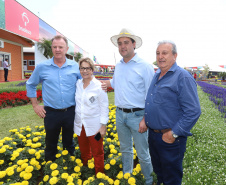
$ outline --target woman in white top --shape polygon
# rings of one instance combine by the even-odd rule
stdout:
[[[74,131],[78,137],[78,141],[81,153],[81,157],[83,162],[83,165],[87,165],[88,161],[94,156],[95,169],[95,173],[101,172],[104,173],[104,159],[103,138],[106,134],[106,125],[108,121],[108,115],[109,111],[108,104],[108,98],[107,93],[102,90],[101,86],[101,82],[96,79],[93,75],[94,67],[93,61],[89,58],[82,58],[79,62],[80,71],[82,79],[78,80],[76,86],[76,91],[75,95],[76,105],[74,127]],[[101,136],[99,140],[94,136],[99,133],[100,137]]]

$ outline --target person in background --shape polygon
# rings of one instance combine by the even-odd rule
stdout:
[[[194,78],[196,81],[197,77],[197,74],[195,72],[194,74]]]
[[[153,181],[151,174],[153,170],[150,156],[149,152],[148,141],[148,136],[147,127],[144,120],[144,116],[145,98],[149,87],[151,82],[154,75],[154,70],[152,65],[146,62],[142,59],[135,53],[135,49],[139,48],[142,44],[142,39],[134,34],[128,29],[122,29],[119,35],[112,36],[111,39],[112,43],[119,49],[119,52],[123,58],[116,64],[114,73],[112,81],[104,81],[108,87],[114,88],[115,96],[115,105],[117,106],[116,113],[116,126],[119,139],[120,143],[120,150],[122,154],[123,173],[132,173],[133,167],[133,141],[135,146],[135,147],[141,168],[146,181],[146,185],[151,185]]]
[[[7,79],[8,75],[8,71],[9,67],[11,64],[8,63],[8,59],[5,59],[4,63],[3,61],[4,74],[5,82],[9,82]]]
[[[166,185],[180,185],[182,181],[183,171],[182,165],[184,154],[186,150],[186,145],[187,137],[192,135],[190,131],[197,121],[201,113],[200,105],[197,90],[197,86],[196,82],[190,73],[177,65],[176,61],[177,55],[177,51],[175,43],[171,41],[160,41],[156,51],[156,60],[159,68],[156,72],[149,89],[148,92],[145,103],[145,122],[149,129],[149,147],[154,171],[157,175],[158,182],[157,185],[163,184]]]
[[[93,74],[94,69],[94,65],[93,61],[89,58],[82,58],[79,62],[79,66],[82,79],[79,79],[76,85],[76,91],[75,95],[76,105],[76,111],[74,125],[74,131],[78,136],[78,140],[79,146],[81,153],[81,157],[84,165],[87,166],[88,160],[92,159],[92,155],[94,157],[95,169],[95,173],[101,172],[104,173],[104,159],[103,138],[106,134],[106,125],[108,121],[108,115],[109,111],[108,104],[108,97],[106,92],[102,90],[101,86],[101,82],[94,77]],[[95,138],[95,134],[98,136],[99,133],[100,138]]]
[[[62,137],[63,149],[67,149],[70,154],[74,155],[75,148],[73,141],[74,127],[75,105],[75,98],[76,84],[77,80],[81,78],[78,64],[74,61],[66,58],[66,54],[68,50],[68,42],[66,38],[60,35],[56,35],[52,40],[52,46],[53,58],[40,63],[36,67],[26,84],[27,91],[27,95],[30,99],[35,112],[40,118],[44,118],[44,123],[46,134],[45,142],[46,146],[45,151],[45,161],[53,161],[57,158],[54,156],[58,153],[57,146],[58,141],[61,130],[62,130]],[[36,86],[42,81],[42,94],[44,106],[39,105],[37,100],[36,93]]]

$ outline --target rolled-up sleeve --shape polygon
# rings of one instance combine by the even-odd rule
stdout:
[[[39,67],[37,66],[30,77],[28,81],[26,82],[27,96],[28,97],[30,98],[37,97],[36,88],[37,86],[40,82],[39,71]]]

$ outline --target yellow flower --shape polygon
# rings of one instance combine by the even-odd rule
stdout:
[[[54,177],[58,175],[59,173],[59,171],[57,170],[53,170],[55,171],[52,171],[51,175]]]
[[[0,178],[4,178],[6,174],[6,172],[4,171],[0,171]]]
[[[21,167],[23,169],[24,169],[28,166],[28,162],[27,164],[26,162],[22,164]]]
[[[69,168],[65,166],[65,167],[62,168],[65,170],[67,170]]]
[[[61,154],[56,154],[56,158],[60,158],[61,156]]]
[[[26,173],[23,175],[24,180],[28,180],[32,177],[32,173],[28,173],[24,172]]]
[[[57,177],[52,177],[49,181],[50,184],[52,185],[56,184],[58,180]]]
[[[114,180],[110,178],[108,180],[109,185],[110,184],[114,184]]]
[[[26,166],[25,172],[29,173],[33,171],[34,167],[32,166],[28,166],[27,168]]]
[[[103,174],[100,172],[99,171],[96,175],[97,178],[100,179],[103,177]]]
[[[0,153],[3,153],[7,150],[5,148],[1,148],[0,151]]]
[[[68,182],[73,182],[73,177],[72,176],[68,176],[67,181]]]
[[[116,161],[115,159],[112,159],[110,162],[111,165],[115,165]]]
[[[4,164],[4,160],[0,160],[0,165],[3,164]]]
[[[67,150],[63,150],[62,153],[62,155],[67,155],[68,153],[68,151]]]
[[[77,165],[74,169],[75,172],[79,172],[80,171],[80,167],[78,166]]]
[[[114,181],[114,185],[119,185],[120,183],[120,181],[118,179]]]
[[[110,164],[106,164],[105,167],[106,170],[109,170],[110,168]]]
[[[21,179],[22,178],[26,172],[24,171],[23,170],[20,174]]]
[[[49,179],[49,175],[45,175],[43,179],[44,182],[47,182]]]
[[[56,163],[52,163],[50,166],[50,169],[53,170],[57,169],[58,165]]]
[[[14,170],[11,170],[7,172],[8,177],[9,176],[12,176],[14,174]]]
[[[130,173],[125,173],[124,176],[125,179],[128,179],[130,177]]]
[[[120,171],[117,176],[118,179],[122,179],[123,177],[123,173],[124,172]]]
[[[99,185],[103,185],[105,184],[101,182],[100,184],[99,182]]]
[[[132,177],[131,176],[128,180],[128,183],[131,184],[135,184],[136,183],[136,179]]]
[[[91,170],[92,169],[94,168],[94,163],[89,163],[88,166]]]
[[[68,173],[62,173],[61,176],[61,178],[66,179],[68,178]]]
[[[33,138],[33,142],[37,142],[39,139],[40,138],[37,137]]]
[[[75,163],[76,162],[78,164],[82,163],[81,162],[81,159],[76,159]]]
[[[21,165],[25,162],[22,160],[18,160],[17,163],[19,165]]]
[[[73,182],[69,182],[68,185],[74,185],[74,183]]]
[[[21,185],[29,185],[29,182],[27,181],[22,181]]]
[[[28,151],[30,155],[31,153],[31,155],[36,153],[36,150],[34,149],[29,149]]]

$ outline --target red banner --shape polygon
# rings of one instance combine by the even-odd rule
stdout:
[[[13,0],[6,0],[5,3],[5,21],[6,25],[5,26],[6,30],[8,30],[17,34],[31,39],[37,41],[39,41],[39,18],[32,13],[28,10],[15,1]]]

